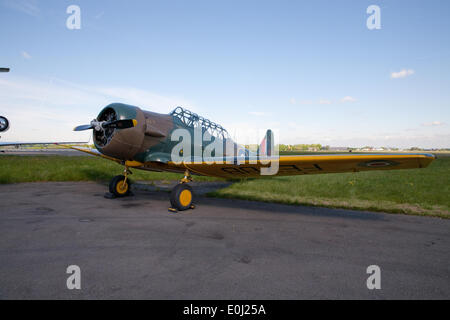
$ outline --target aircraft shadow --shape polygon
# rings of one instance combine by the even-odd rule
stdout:
[[[196,195],[195,202],[197,206],[205,205],[233,209],[242,209],[261,212],[287,214],[291,214],[307,216],[353,219],[372,221],[380,221],[387,220],[386,214],[375,212],[353,210],[345,209],[321,207],[317,206],[297,205],[282,204],[258,201],[235,199],[219,198],[208,196],[207,193],[229,186],[233,182],[225,182],[221,183],[216,183],[197,185],[193,185],[193,190]],[[150,193],[152,198],[161,200],[168,199],[168,192],[170,192],[170,186],[161,188],[153,186],[149,187],[143,187],[138,183],[137,193]]]

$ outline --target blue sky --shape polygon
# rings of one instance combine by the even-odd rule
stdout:
[[[88,134],[70,132],[75,125],[88,123],[104,105],[116,101],[138,105],[142,108],[159,112],[167,112],[180,105],[222,124],[241,142],[258,142],[267,127],[275,130],[281,143],[318,143],[340,146],[450,147],[450,21],[448,17],[450,1],[250,1],[246,0],[236,1],[56,1],[0,0],[0,66],[11,67],[11,73],[0,73],[0,114],[10,118],[12,128],[1,136],[1,141],[85,140]],[[81,8],[81,30],[68,30],[66,8],[73,3]],[[368,5],[378,5],[381,10],[381,30],[369,30],[366,25]]]

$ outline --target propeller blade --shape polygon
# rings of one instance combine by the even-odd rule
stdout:
[[[137,124],[137,120],[133,119],[126,119],[124,120],[117,120],[107,123],[102,124],[102,125],[105,129],[106,127],[111,128],[123,129],[135,127]]]
[[[81,125],[76,127],[72,130],[77,131],[82,131],[90,129],[93,129],[93,126],[91,125]]]
[[[82,125],[78,126],[73,129],[75,131],[81,131],[85,130],[94,129],[97,131],[103,130],[100,128],[111,128],[124,129],[133,127],[137,125],[137,120],[134,119],[116,120],[109,122],[101,122],[95,120],[95,119],[88,125]]]

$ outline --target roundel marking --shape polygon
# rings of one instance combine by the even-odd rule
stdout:
[[[386,167],[391,166],[398,165],[398,163],[393,161],[385,160],[372,160],[370,161],[364,162],[359,164],[359,166],[368,167]]]

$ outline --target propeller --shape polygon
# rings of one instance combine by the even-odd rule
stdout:
[[[78,126],[73,129],[75,131],[82,131],[86,130],[93,129],[96,131],[104,131],[104,129],[123,129],[135,127],[137,124],[137,120],[133,119],[118,120],[108,121],[99,121],[95,119],[94,118],[89,125],[82,125]]]
[[[137,126],[137,119],[127,119],[119,120],[115,110],[112,108],[106,108],[101,111],[97,118],[93,119],[89,124],[85,125],[81,125],[74,128],[74,131],[81,131],[86,130],[93,129],[93,137],[96,144],[97,145],[102,147],[107,145],[113,137],[116,129],[124,129],[131,128]]]

